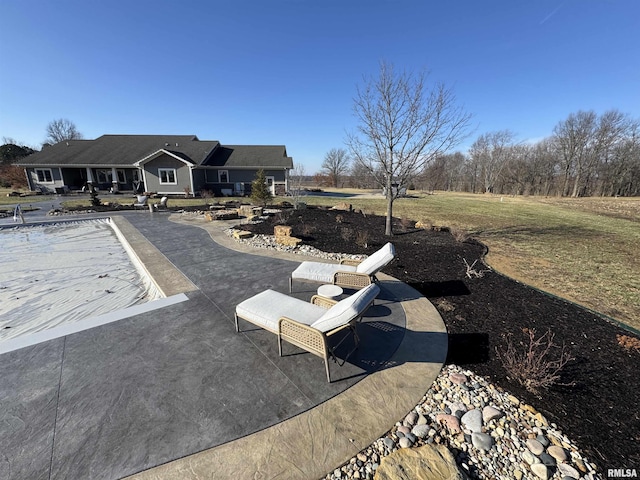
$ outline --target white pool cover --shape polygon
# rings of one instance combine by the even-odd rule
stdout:
[[[0,344],[6,340],[75,322],[156,299],[162,296],[140,265],[136,266],[137,260],[128,253],[129,247],[121,242],[109,219],[21,226],[0,229]]]

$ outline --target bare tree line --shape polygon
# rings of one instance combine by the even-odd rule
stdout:
[[[485,133],[477,138],[466,153],[458,152],[436,156],[415,176],[410,180],[408,186],[429,191],[437,190],[510,195],[531,195],[576,197],[589,196],[640,196],[640,121],[616,110],[611,110],[599,115],[592,111],[580,111],[572,114],[556,125],[551,136],[535,143],[516,142],[514,133],[507,130]],[[350,168],[350,177],[343,182],[351,187],[374,188],[376,184],[374,177],[355,162]]]

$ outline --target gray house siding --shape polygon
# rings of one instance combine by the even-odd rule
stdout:
[[[205,182],[203,188],[214,193],[216,196],[227,195],[243,195],[248,196],[251,192],[251,183],[255,180],[258,169],[234,169],[221,168],[217,169],[205,169]],[[274,182],[275,186],[274,193],[281,195],[285,194],[285,188],[286,172],[283,170],[264,170],[265,176],[274,178]],[[227,182],[220,182],[219,171],[228,171]]]
[[[59,167],[35,167],[33,168],[27,168],[27,178],[30,185],[30,189],[36,191],[40,191],[44,193],[55,193],[56,188],[64,188],[64,183]],[[38,173],[40,173],[40,177],[39,179]]]
[[[192,188],[189,166],[183,162],[165,154],[164,154],[144,164],[145,189],[149,192],[155,192],[159,194],[184,194],[187,187],[190,193]]]

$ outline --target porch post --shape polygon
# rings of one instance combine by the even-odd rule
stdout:
[[[87,181],[88,184],[93,184],[93,180],[91,168],[90,167],[86,167]]]
[[[111,167],[112,179],[112,193],[118,192],[118,183],[117,172],[115,167]]]

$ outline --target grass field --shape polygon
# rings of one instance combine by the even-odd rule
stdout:
[[[636,329],[640,328],[640,198],[583,198],[579,199],[518,197],[448,193],[436,193],[399,199],[394,204],[394,217],[413,219],[467,233],[485,243],[489,249],[487,261],[496,270],[524,283],[575,302],[616,319]],[[334,197],[308,197],[304,200],[309,204],[325,204],[345,201],[366,212],[384,214],[387,208],[384,198]],[[348,192],[336,190],[337,195]]]

